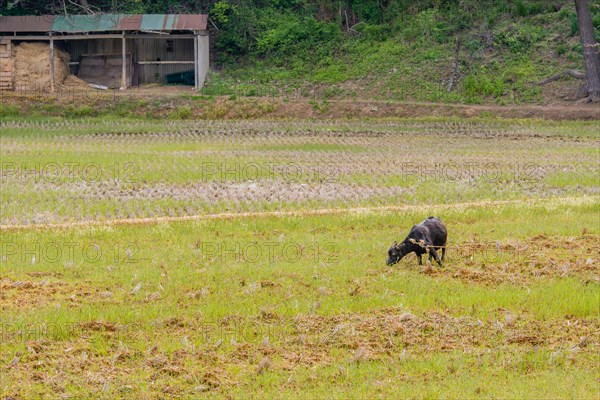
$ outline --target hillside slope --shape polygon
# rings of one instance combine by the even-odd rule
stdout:
[[[54,0],[22,0],[0,6],[0,15],[100,12],[127,13],[209,13],[212,42],[212,71],[203,93],[207,95],[248,96],[284,96],[288,98],[363,99],[430,102],[517,104],[524,103],[554,103],[573,98],[581,82],[567,78],[542,87],[536,83],[566,69],[583,69],[582,52],[573,0],[357,0],[141,0],[118,2],[95,0],[66,2],[59,10]],[[600,0],[589,0],[597,37],[600,37]]]
[[[264,95],[282,94],[292,97],[363,98],[394,100],[476,103],[492,102],[500,104],[529,103],[548,103],[573,98],[581,82],[567,78],[540,88],[537,82],[566,69],[583,69],[582,50],[579,39],[577,21],[572,1],[540,2],[479,2],[459,1],[436,6],[409,9],[377,25],[361,21],[350,27],[344,24],[346,16],[336,22],[341,32],[326,29],[332,22],[317,21],[317,25],[304,29],[308,22],[294,26],[288,21],[257,34],[256,44],[243,58],[229,51],[222,36],[216,36],[216,57],[212,75],[204,93],[238,95]],[[596,2],[592,8],[596,28],[600,27],[600,3]],[[455,84],[448,89],[453,75]]]

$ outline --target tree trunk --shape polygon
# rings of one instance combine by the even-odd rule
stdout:
[[[600,56],[598,50],[598,45],[595,40],[591,15],[588,0],[575,0],[576,9],[579,25],[580,34],[583,50],[587,87],[590,100],[595,101],[600,101]]]
[[[87,0],[80,0],[81,6],[85,11],[88,14],[94,14],[94,13],[91,9],[89,4]]]
[[[451,92],[454,86],[456,78],[458,73],[459,59],[461,43],[461,41],[460,37],[457,37],[456,41],[455,54],[454,62],[453,64],[452,71],[447,89],[447,92]]]

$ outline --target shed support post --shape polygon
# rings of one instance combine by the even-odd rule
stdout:
[[[207,31],[199,31],[197,37],[197,62],[198,66],[197,71],[197,90],[202,89],[207,74],[209,69],[209,37]]]
[[[127,77],[126,70],[127,72],[126,53],[126,44],[125,31],[122,31],[122,64],[121,81],[121,85],[120,89],[124,91],[127,87]]]
[[[52,34],[50,31],[49,36],[50,34],[50,40],[49,44],[50,50],[50,89],[53,94],[55,91],[55,76],[54,55],[54,41],[52,37],[51,38]]]
[[[194,79],[195,85],[194,90],[198,91],[200,87],[199,82],[199,64],[198,55],[199,57],[198,46],[199,40],[198,36],[198,32],[195,31],[194,34]]]

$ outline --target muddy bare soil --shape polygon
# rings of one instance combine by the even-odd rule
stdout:
[[[151,377],[161,398],[174,397],[181,392],[180,384],[192,382],[213,393],[225,392],[244,383],[222,366],[226,365],[250,375],[256,375],[267,370],[291,373],[300,368],[316,369],[337,363],[342,374],[350,365],[372,362],[400,363],[423,359],[433,353],[450,353],[459,351],[468,356],[462,367],[475,368],[489,362],[502,364],[506,368],[534,368],[523,361],[523,353],[532,348],[550,351],[548,363],[581,363],[598,349],[599,320],[565,318],[542,322],[527,314],[514,314],[500,308],[486,321],[470,317],[456,317],[444,312],[432,312],[417,316],[394,308],[366,314],[357,313],[332,316],[301,315],[292,320],[265,323],[259,320],[244,320],[232,315],[214,323],[196,322],[180,318],[165,320],[160,333],[176,338],[184,337],[199,345],[176,350],[171,353],[153,346],[146,350],[133,348],[126,344],[145,336],[144,332],[101,322],[89,322],[72,326],[68,332],[70,336],[66,342],[48,340],[49,331],[25,341],[28,351],[7,362],[4,373],[12,377],[20,375],[30,384],[41,383],[50,387],[55,394],[67,392],[66,383],[76,381],[76,371],[93,369],[94,373],[88,373],[85,384],[93,386],[116,380],[123,374],[131,371]],[[92,335],[112,344],[105,355],[90,348],[89,339]],[[190,376],[189,363],[199,363],[204,366],[199,376]],[[249,327],[243,330],[231,326],[234,319],[240,327]],[[232,344],[214,345],[234,338]],[[456,366],[449,364],[447,369],[450,374]],[[180,385],[167,385],[174,380]],[[338,354],[345,354],[341,361]],[[18,336],[22,332],[10,332]]]
[[[351,100],[334,100],[329,102],[329,107],[318,111],[311,105],[306,102],[291,102],[284,105],[279,105],[273,113],[274,116],[292,118],[345,118],[368,117],[372,118],[393,117],[433,117],[452,116],[465,118],[490,116],[506,118],[535,118],[553,120],[595,120],[600,119],[600,104],[581,104],[569,102],[564,102],[559,104],[545,105],[502,106],[494,105],[474,105],[427,103],[401,103],[370,100],[359,101]]]
[[[445,276],[471,283],[490,285],[505,283],[526,285],[542,278],[565,278],[569,277],[581,279],[585,283],[600,283],[600,235],[584,234],[578,237],[549,237],[542,235],[522,240],[513,240],[503,243],[498,242],[494,243],[475,241],[462,243],[448,250],[448,268],[442,268],[426,265],[420,268],[421,273],[433,276]]]
[[[279,97],[250,97],[231,100],[226,96],[218,97],[213,100],[193,100],[183,98],[182,93],[193,94],[187,88],[153,87],[107,93],[90,91],[70,91],[56,94],[42,93],[26,93],[0,92],[0,104],[16,106],[26,113],[33,107],[42,104],[54,103],[58,105],[89,106],[99,111],[123,102],[138,101],[145,103],[150,99],[159,106],[140,105],[134,110],[134,114],[144,117],[150,113],[162,117],[166,117],[184,106],[190,107],[192,118],[209,119],[246,119],[250,118],[305,119],[415,117],[450,116],[466,118],[477,117],[530,118],[554,120],[600,120],[600,104],[591,104],[557,99],[545,100],[544,104],[530,104],[503,106],[495,104],[471,105],[403,101],[405,102],[368,99],[329,99],[325,100],[308,98],[290,99]]]

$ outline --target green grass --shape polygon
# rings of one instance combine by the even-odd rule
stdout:
[[[402,215],[391,213],[377,214],[364,217],[342,217],[262,218],[236,221],[176,223],[127,228],[76,229],[66,237],[63,232],[27,233],[4,233],[4,241],[22,244],[26,240],[40,247],[34,271],[43,272],[61,271],[62,276],[97,282],[101,287],[120,286],[124,296],[137,275],[145,277],[144,287],[155,287],[160,280],[161,265],[168,263],[168,275],[175,280],[166,287],[174,292],[189,278],[195,278],[183,286],[197,291],[206,285],[216,298],[214,307],[224,316],[230,312],[217,306],[228,299],[230,309],[247,309],[253,314],[269,297],[258,300],[241,296],[239,305],[232,301],[238,289],[228,284],[229,289],[219,289],[223,283],[238,280],[257,282],[280,275],[282,285],[286,287],[298,278],[310,284],[312,274],[324,273],[334,287],[345,287],[350,280],[364,277],[365,270],[373,269],[382,273],[366,280],[373,293],[381,293],[385,288],[406,293],[405,306],[420,312],[434,308],[441,298],[451,304],[461,304],[466,308],[479,304],[484,308],[489,301],[491,311],[497,304],[517,310],[533,299],[532,310],[540,318],[561,316],[561,305],[570,304],[578,317],[594,316],[592,301],[595,295],[575,280],[548,281],[541,285],[527,288],[511,285],[502,285],[495,288],[469,288],[459,281],[422,276],[408,268],[388,278],[383,262],[390,239],[400,239],[398,228],[411,225],[434,211],[452,226],[451,245],[459,247],[461,243],[483,235],[499,240],[526,238],[542,234],[552,237],[578,236],[585,227],[591,234],[600,234],[597,226],[578,221],[592,221],[599,209],[598,202],[589,202],[576,206],[509,206],[490,208],[476,208],[461,212],[434,208]],[[324,313],[363,311],[371,306],[390,307],[398,305],[392,296],[349,298],[342,292],[321,305]],[[18,253],[10,256],[11,271],[18,272],[14,279],[26,279],[31,267],[29,258],[22,260],[24,245]],[[278,306],[282,315],[291,316],[303,310],[291,302],[282,302]],[[435,282],[438,287],[437,293],[421,296]],[[73,260],[67,260],[69,246],[65,243],[74,243]],[[93,244],[99,246],[101,255],[99,262],[92,262],[99,252],[92,249]],[[460,266],[461,262],[457,255],[449,252],[450,260]],[[126,256],[128,248],[134,253],[131,259]],[[53,313],[52,306],[40,313]],[[63,254],[58,263],[53,254]],[[56,252],[53,247],[54,243],[62,244]],[[408,258],[405,264],[414,264],[414,259]],[[43,258],[50,258],[51,263],[44,263]],[[351,242],[343,241],[347,237],[353,237]],[[86,260],[85,250],[91,254]],[[106,271],[110,265],[115,271]],[[141,233],[144,241],[137,240]]]
[[[370,314],[383,310],[409,311],[421,319],[438,312],[453,317],[480,320],[490,329],[499,317],[499,309],[522,316],[528,323],[553,324],[567,317],[598,324],[598,283],[584,283],[579,277],[553,278],[538,277],[526,283],[519,280],[492,286],[466,282],[448,275],[432,277],[422,273],[411,256],[393,268],[384,264],[387,244],[428,212],[411,214],[379,213],[360,215],[249,219],[176,223],[112,228],[82,228],[54,231],[4,232],[3,242],[21,245],[17,254],[7,255],[1,273],[4,280],[62,285],[66,290],[35,299],[23,299],[19,308],[9,300],[19,289],[7,288],[2,321],[4,327],[47,327],[37,340],[50,340],[49,348],[85,346],[87,354],[99,360],[112,358],[123,347],[135,353],[116,363],[133,370],[131,377],[119,376],[123,384],[150,379],[143,367],[147,348],[154,345],[175,362],[182,355],[191,370],[204,370],[193,358],[210,349],[218,339],[227,339],[211,367],[220,366],[251,392],[261,387],[268,393],[281,391],[292,396],[324,396],[326,388],[336,397],[390,394],[393,389],[408,396],[409,389],[423,397],[440,395],[444,389],[452,399],[468,393],[482,396],[527,393],[540,397],[548,393],[542,383],[562,376],[561,385],[552,389],[557,396],[590,397],[596,390],[586,365],[596,364],[588,349],[577,355],[577,362],[548,363],[564,345],[552,345],[551,337],[538,351],[525,345],[508,345],[504,333],[484,340],[496,340],[499,347],[474,349],[468,353],[443,351],[420,355],[427,347],[408,347],[408,357],[397,359],[401,349],[357,364],[349,362],[355,351],[335,342],[322,350],[328,355],[315,369],[300,367],[290,372],[281,369],[279,355],[292,350],[290,341],[299,337],[293,322],[298,315],[335,318]],[[480,235],[503,242],[543,234],[559,238],[577,236],[585,226],[591,234],[600,235],[599,227],[586,223],[598,216],[598,201],[554,207],[550,205],[477,207],[461,213],[439,207],[435,210],[449,226],[452,247]],[[251,379],[252,360],[260,361],[260,343],[267,332],[277,351],[272,371]],[[227,361],[241,345],[257,347],[249,365]],[[118,335],[83,329],[80,324],[97,321],[118,326]],[[4,342],[4,364],[26,345],[15,337]],[[466,267],[465,261],[450,251],[445,270],[457,272]],[[213,330],[222,321],[232,317],[259,330],[256,337],[246,325]],[[164,386],[167,382],[190,390],[194,385],[177,375],[158,378]],[[73,249],[73,256],[64,252],[58,260],[48,255],[55,246]],[[282,249],[290,243],[304,248],[301,256],[285,254]],[[103,255],[96,261],[82,254],[94,245]],[[270,243],[274,254],[257,256],[247,250],[251,246],[266,251]],[[240,386],[223,386],[218,390],[231,395],[242,394]],[[64,390],[85,397],[89,384]],[[132,393],[155,393],[153,388],[136,387]],[[37,384],[30,382],[34,386],[22,386],[18,393],[32,393]],[[39,259],[33,265],[29,257],[37,245]],[[277,316],[260,323],[264,311]],[[78,372],[69,369],[70,380],[79,381]],[[230,335],[236,335],[238,345],[226,342]],[[575,254],[567,260],[586,258],[589,254]],[[321,332],[310,340],[321,340],[328,332]],[[350,294],[356,285],[362,287],[358,295]],[[183,336],[196,347],[190,349],[182,340]],[[285,384],[293,374],[293,386]],[[365,384],[355,384],[364,375]],[[218,246],[204,248],[202,242]],[[139,292],[130,293],[140,283]],[[100,295],[110,290],[110,298]],[[52,363],[43,369],[53,371]],[[390,379],[387,385],[375,384]]]

